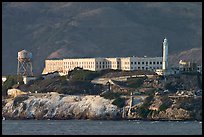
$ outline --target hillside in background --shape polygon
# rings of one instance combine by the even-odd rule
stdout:
[[[192,48],[192,49],[180,52],[181,53],[174,54],[169,56],[169,63],[173,66],[177,66],[179,61],[181,60],[195,62],[200,65],[201,63],[202,65],[202,48]]]
[[[33,52],[33,65],[34,73],[38,74],[42,72],[44,65],[44,60],[50,58],[87,57],[104,57],[133,56],[162,56],[162,42],[165,36],[168,38],[169,44],[169,55],[181,55],[183,51],[191,50],[193,48],[197,48],[201,49],[202,45],[202,3],[198,3],[194,2],[190,3],[184,2],[186,3],[167,2],[163,3],[131,2],[111,2],[113,3],[97,2],[93,3],[87,2],[56,2],[48,3],[18,2],[7,3],[3,3],[2,10],[2,36],[3,42],[2,51],[2,71],[3,75],[10,74],[16,74],[17,70],[17,52],[23,49]],[[193,54],[195,59],[202,58],[202,53],[200,54]]]

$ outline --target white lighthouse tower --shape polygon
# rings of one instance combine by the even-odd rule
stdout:
[[[166,36],[163,42],[163,56],[162,69],[165,70],[168,68],[168,42],[166,38]]]

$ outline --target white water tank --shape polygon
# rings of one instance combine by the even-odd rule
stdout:
[[[32,58],[32,53],[25,50],[21,50],[23,51],[19,51],[18,54],[18,60],[21,61],[30,61]]]

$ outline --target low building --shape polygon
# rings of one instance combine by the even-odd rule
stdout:
[[[179,63],[179,68],[180,72],[190,72],[197,71],[197,64],[192,62],[180,60]]]
[[[170,75],[179,74],[180,72],[179,68],[172,68],[164,70],[162,69],[157,69],[156,72],[157,74],[162,76],[163,75]]]
[[[70,71],[77,67],[82,68],[87,70],[96,71],[107,69],[111,69],[128,70],[149,70],[154,71],[157,69],[161,69],[162,67],[162,57],[118,57],[114,58],[84,58],[68,59],[50,60],[46,60],[45,63],[45,67],[42,73],[42,74],[46,74],[51,73],[57,71],[61,73],[63,75],[67,75],[69,71]]]

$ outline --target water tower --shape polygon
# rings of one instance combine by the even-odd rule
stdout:
[[[17,75],[20,76],[33,76],[32,67],[32,53],[25,50],[21,50],[23,51],[19,51],[18,54],[18,62]]]

